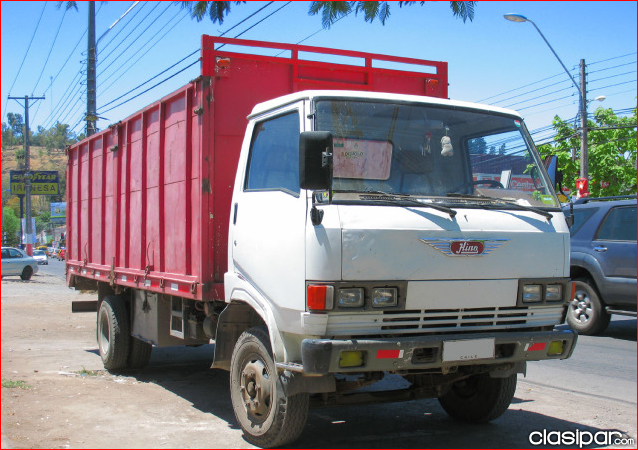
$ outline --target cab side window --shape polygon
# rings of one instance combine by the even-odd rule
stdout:
[[[300,125],[298,111],[261,122],[255,125],[252,140],[246,180],[244,187],[246,191],[269,191],[280,190],[298,196],[300,191],[299,180],[299,143]]]

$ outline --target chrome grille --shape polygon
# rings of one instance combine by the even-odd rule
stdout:
[[[544,306],[534,307],[505,307],[435,310],[382,311],[372,313],[344,314],[336,313],[330,314],[328,319],[327,336],[337,336],[412,334],[426,334],[444,332],[459,332],[500,330],[549,326],[557,324],[562,318],[563,305],[549,306]]]

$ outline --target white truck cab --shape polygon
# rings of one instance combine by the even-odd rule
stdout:
[[[475,104],[417,96],[350,91],[302,91],[259,104],[252,110],[241,152],[232,198],[228,248],[228,271],[223,282],[227,306],[219,317],[217,332],[235,334],[238,339],[227,339],[233,346],[217,343],[214,365],[231,370],[231,397],[236,415],[250,442],[267,447],[293,441],[303,428],[309,401],[335,404],[370,401],[370,397],[356,390],[389,375],[402,376],[411,387],[387,393],[386,402],[436,396],[452,417],[471,422],[486,422],[506,411],[515,391],[517,373],[524,373],[527,361],[569,358],[578,338],[574,332],[553,330],[563,320],[572,289],[569,273],[569,230],[549,178],[521,117],[513,111]]]

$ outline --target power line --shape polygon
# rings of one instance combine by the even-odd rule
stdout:
[[[144,2],[140,7],[136,9],[132,16],[130,16],[128,21],[120,27],[116,33],[112,36],[110,40],[105,43],[102,47],[102,51],[106,50],[107,47],[116,40],[116,39],[128,25],[132,24],[132,23],[135,18],[149,2]]]
[[[108,112],[146,93],[165,82],[172,78],[188,69],[194,65],[199,63],[199,59],[198,59],[192,63],[184,68],[173,74],[156,84],[142,92],[119,104],[107,110],[100,112],[103,114]]]
[[[100,95],[102,95],[106,92],[123,76],[134,67],[136,63],[142,59],[153,48],[176,26],[189,14],[186,14],[169,28],[165,32],[161,37],[146,50],[142,51],[169,23],[177,18],[182,11],[179,11],[176,15],[171,18],[150,37],[150,38],[135,52],[141,54],[136,60],[132,62],[128,60],[124,62],[103,80],[101,80],[101,84],[105,84],[112,77],[117,74],[118,75],[113,82],[104,89]],[[130,66],[124,70],[120,69],[130,62]]]
[[[153,13],[160,3],[156,3],[149,13],[139,22],[138,27],[133,28],[117,45],[113,50],[103,57],[101,57],[97,65],[98,68],[105,63],[114,52],[136,31],[140,28],[137,28]],[[107,67],[102,69],[102,73],[106,72],[111,65],[125,53],[131,48],[128,47],[115,57],[115,58]],[[146,28],[141,31],[133,41],[135,42],[143,33],[147,31],[152,24],[146,26]],[[155,20],[165,13],[172,5],[170,3],[167,7]]]
[[[125,96],[133,92],[151,81],[169,70],[173,68],[188,58],[192,56],[200,51],[199,48],[176,63],[159,73],[147,80],[125,93],[111,101],[101,107],[104,108],[115,102],[119,100]]]
[[[61,20],[54,38],[50,48],[46,59],[41,72],[36,83],[34,88],[32,91],[32,96],[34,91],[35,92],[47,65],[54,46],[57,40],[57,38],[61,29],[64,19],[68,10],[65,9]]]
[[[257,14],[275,2],[271,1],[253,13],[246,17],[246,18],[239,22],[235,25],[219,35],[219,37],[222,37],[229,32],[240,25],[256,15]]]
[[[22,68],[30,49],[40,24],[45,9],[48,2],[45,2],[44,4],[39,18],[29,44],[22,61],[16,74],[16,76],[9,90],[9,94],[13,89],[14,87]],[[6,100],[4,109],[3,114],[3,120],[6,115],[6,111],[8,103],[8,99]]]

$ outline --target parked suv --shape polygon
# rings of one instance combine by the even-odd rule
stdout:
[[[574,221],[571,229],[571,276],[576,285],[576,290],[567,313],[567,321],[572,328],[581,334],[590,335],[602,333],[609,323],[611,314],[636,315],[637,296],[636,273],[637,268],[636,225],[637,205],[636,196],[626,197],[585,198],[574,201],[573,208]],[[570,206],[563,208],[566,215],[570,215]]]

